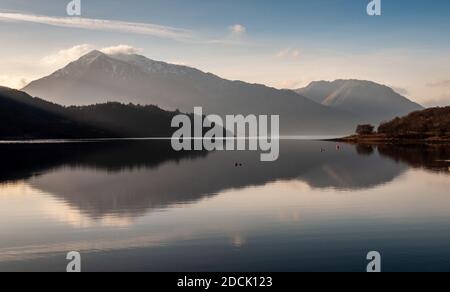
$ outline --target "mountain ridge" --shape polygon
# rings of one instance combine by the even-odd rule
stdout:
[[[180,112],[169,112],[152,105],[142,106],[131,104],[122,104],[114,102],[85,106],[76,106],[66,107],[37,98],[20,91],[0,86],[0,122],[0,139],[10,140],[15,139],[86,139],[109,138],[134,138],[167,137],[172,136],[174,130],[171,126],[171,120]]]
[[[312,82],[306,87],[294,91],[316,102],[330,107],[348,111],[358,115],[364,119],[360,122],[376,123],[376,124],[396,117],[405,115],[415,111],[425,109],[421,106],[396,92],[390,87],[372,81],[352,79],[339,79],[334,81],[318,81]]]
[[[65,105],[83,105],[113,101],[125,103],[146,104],[155,104],[164,109],[171,111],[179,110],[191,113],[194,107],[202,106],[205,114],[231,115],[280,115],[281,135],[343,134],[352,131],[357,118],[351,114],[318,104],[289,90],[280,90],[262,85],[224,79],[211,73],[206,73],[194,68],[155,61],[139,55],[107,55],[98,51],[93,51],[50,75],[32,82],[23,89],[31,95]]]

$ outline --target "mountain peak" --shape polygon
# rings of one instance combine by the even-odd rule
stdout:
[[[94,50],[84,55],[78,59],[78,62],[88,63],[88,64],[100,58],[110,58],[106,54],[98,50]]]
[[[83,56],[81,57],[84,58],[93,58],[106,55],[102,52],[98,50],[93,50]]]
[[[185,112],[191,112],[195,106],[202,106],[205,113],[217,114],[222,116],[238,113],[244,115],[251,114],[260,115],[276,114],[284,117],[280,133],[285,135],[318,133],[326,135],[348,133],[356,123],[353,115],[317,104],[290,91],[271,88],[265,86],[223,79],[215,75],[203,72],[194,68],[152,60],[140,55],[117,54],[108,55],[98,51],[92,51],[50,76],[32,82],[23,90],[32,95],[65,105],[85,105],[117,101],[124,103],[145,104],[154,104],[168,110],[179,110]]]
[[[190,67],[172,64],[160,61],[153,60],[141,55],[135,54],[114,54],[109,56],[114,59],[130,64],[139,68],[144,72],[148,74],[160,74],[166,76],[182,76],[187,75],[191,73],[199,73],[200,71],[196,69]]]
[[[102,56],[106,56],[107,55],[98,50],[93,50],[88,53],[80,57],[79,59],[94,59]]]
[[[405,97],[397,93],[390,87],[372,81],[352,79],[341,79],[333,81],[318,81],[310,83],[307,87],[297,90],[296,92],[320,104],[339,109],[348,111],[361,116],[361,122],[377,123],[394,118],[397,116],[402,116],[414,111],[424,109],[421,106],[411,101]]]

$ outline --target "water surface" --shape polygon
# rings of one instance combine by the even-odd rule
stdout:
[[[65,259],[67,251],[80,251],[84,271],[365,271],[367,252],[374,250],[382,254],[384,271],[450,271],[450,174],[449,170],[450,148],[446,146],[382,145],[378,147],[342,145],[338,151],[334,142],[282,141],[279,160],[273,163],[261,162],[257,152],[204,152],[176,153],[163,141],[108,141],[84,143],[1,144],[2,163],[0,169],[0,271],[64,271],[67,263]]]

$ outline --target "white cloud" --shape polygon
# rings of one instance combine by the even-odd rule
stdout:
[[[95,30],[101,30],[114,31],[138,34],[156,36],[154,37],[167,38],[177,40],[187,40],[193,37],[191,32],[187,30],[147,23],[140,23],[119,21],[99,19],[95,19],[72,17],[55,17],[21,13],[10,13],[0,12],[0,21],[7,22],[27,22],[43,24],[54,26]]]
[[[301,54],[300,50],[293,48],[287,48],[280,51],[276,54],[277,58],[284,59],[299,59]]]
[[[142,53],[142,49],[136,48],[128,45],[124,45],[122,44],[120,45],[114,46],[101,49],[100,51],[106,54],[111,55],[122,54],[129,55]]]
[[[439,80],[441,81],[431,82],[426,85],[429,87],[450,87],[450,80]]]
[[[44,67],[49,67],[55,69],[62,67],[73,61],[78,59],[92,50],[97,49],[94,45],[86,44],[80,44],[67,49],[63,49],[42,58],[40,64]],[[128,45],[121,44],[121,45],[114,46],[98,49],[103,53],[112,55],[117,54],[137,54],[142,52],[142,50]]]
[[[245,39],[245,35],[247,30],[245,26],[238,24],[236,24],[229,27],[229,32],[227,35],[220,38],[205,40],[203,41],[207,44],[220,45],[240,45],[249,44],[243,39]]]
[[[390,87],[396,92],[401,95],[405,96],[409,94],[409,93],[408,89],[402,87],[394,86],[388,86]]]
[[[28,81],[24,78],[19,77],[15,76],[5,75],[0,75],[0,86],[3,86],[12,88],[16,89],[20,89],[24,87],[28,84]]]
[[[107,54],[132,54],[141,53],[143,50],[128,45],[122,44],[115,46],[101,48],[91,44],[80,44],[69,48],[65,48],[52,52],[46,56],[33,58],[29,57],[6,58],[0,59],[0,66],[6,74],[0,74],[0,86],[4,86],[17,89],[21,89],[31,81],[46,75],[50,74],[55,71],[78,59],[93,50],[97,49]]]
[[[236,24],[229,27],[229,34],[223,39],[210,39],[195,32],[187,29],[177,28],[149,23],[142,23],[121,21],[102,19],[94,19],[79,17],[57,17],[14,12],[0,11],[0,22],[19,22],[43,24],[52,26],[83,29],[90,30],[111,31],[129,33],[152,36],[161,38],[170,39],[183,42],[195,43],[238,45],[242,43],[238,39],[246,34],[247,28],[240,24]]]
[[[229,28],[232,35],[237,36],[239,36],[245,34],[247,30],[243,25],[239,24],[235,24],[235,25],[230,26],[230,28]]]
[[[172,61],[168,61],[169,64],[177,65],[182,66],[189,66],[188,62],[187,62],[180,60],[174,60]]]
[[[87,44],[80,44],[82,45],[77,45],[71,48],[67,49],[60,50],[52,54],[42,58],[42,64],[48,66],[59,66],[64,65],[79,58],[94,49],[94,46]]]

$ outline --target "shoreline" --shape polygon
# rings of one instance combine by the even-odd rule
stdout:
[[[324,141],[337,142],[349,143],[360,144],[387,144],[385,143],[394,144],[450,144],[450,136],[439,137],[437,136],[429,136],[425,138],[412,138],[397,136],[390,136],[382,134],[372,134],[370,135],[355,135],[339,138],[326,140]]]

